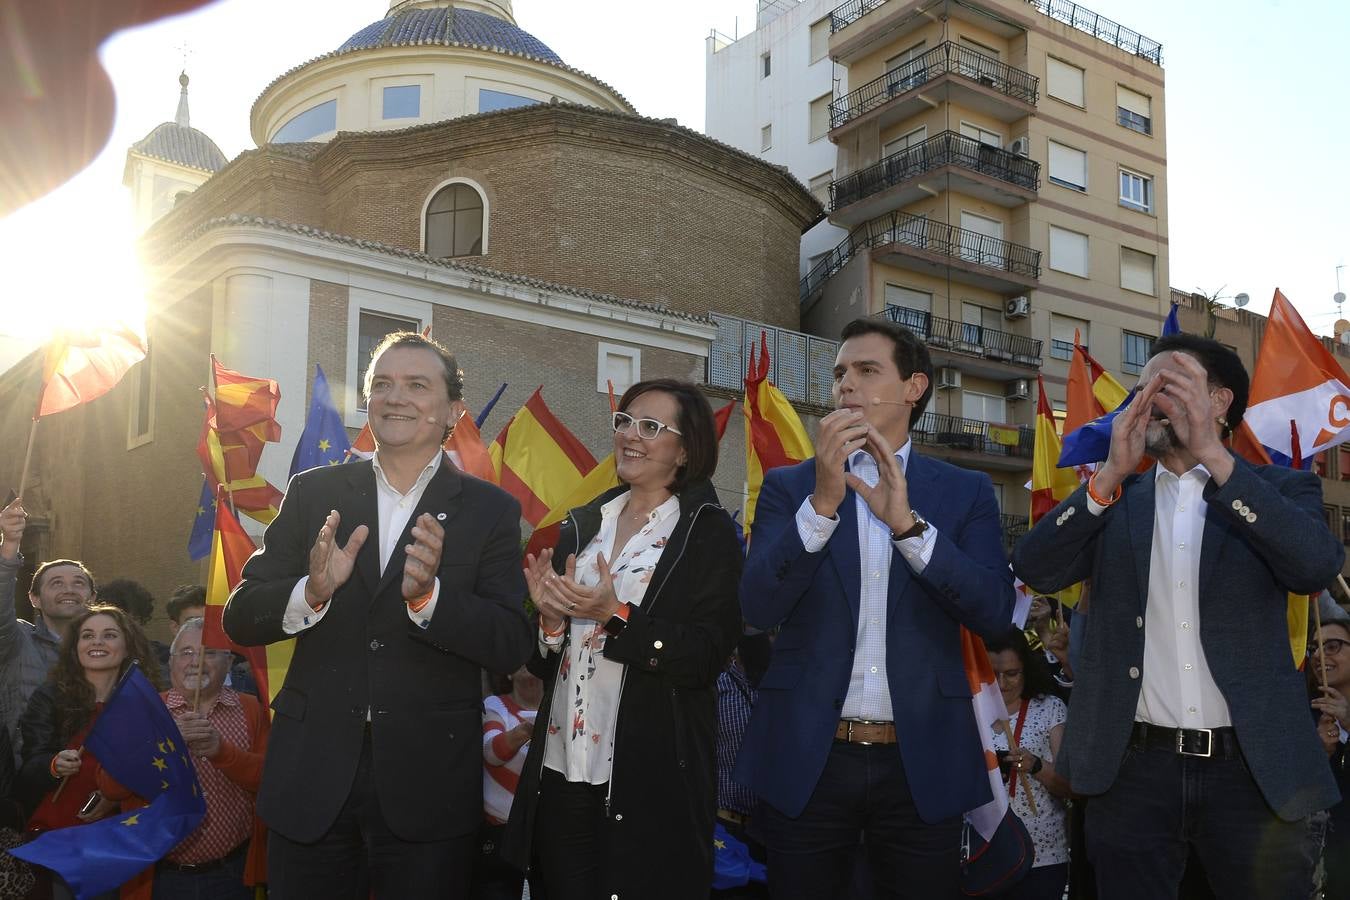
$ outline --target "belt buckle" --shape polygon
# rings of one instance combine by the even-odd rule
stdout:
[[[1212,758],[1212,729],[1191,729],[1190,732],[1204,736],[1204,751],[1190,751],[1185,748],[1185,737],[1188,729],[1177,729],[1177,739],[1176,752],[1180,755],[1202,758]]]
[[[867,720],[848,720],[849,724],[848,727],[847,742],[863,746],[872,746],[877,742],[858,740],[856,742],[853,738],[853,728],[855,724],[860,725],[875,725],[880,724],[875,722]]]

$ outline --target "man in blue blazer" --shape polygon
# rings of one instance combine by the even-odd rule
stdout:
[[[1090,607],[1057,771],[1081,794],[1091,796],[1086,806],[1087,849],[1102,900],[1176,897],[1188,855],[1193,850],[1220,900],[1309,897],[1317,852],[1317,812],[1333,804],[1338,796],[1311,719],[1303,679],[1291,660],[1286,621],[1287,593],[1314,593],[1336,578],[1345,553],[1324,522],[1319,478],[1311,472],[1246,464],[1220,442],[1240,423],[1247,404],[1248,376],[1236,354],[1210,338],[1177,334],[1156,341],[1135,400],[1115,420],[1108,459],[1086,484],[1043,517],[1014,549],[1013,568],[1033,589],[1051,593],[1088,578]],[[1145,451],[1158,463],[1136,475]]]
[[[759,795],[758,828],[768,849],[770,887],[775,900],[835,897],[848,882],[862,841],[878,896],[931,899],[958,896],[961,814],[990,800],[990,788],[961,651],[960,625],[989,636],[1008,629],[1015,599],[1002,547],[998,508],[989,478],[913,452],[908,427],[922,414],[932,393],[932,363],[924,343],[906,328],[880,319],[858,319],[844,328],[834,371],[834,411],[820,421],[814,460],[768,472],[761,490],[741,592],[744,618],[758,629],[780,629],[738,760],[735,778]]]

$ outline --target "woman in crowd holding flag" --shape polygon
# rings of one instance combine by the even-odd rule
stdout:
[[[1061,900],[1068,874],[1067,808],[1062,798],[1068,795],[1068,786],[1054,770],[1067,716],[1067,705],[1054,693],[1054,683],[1042,660],[1032,652],[1022,631],[1012,628],[1004,638],[985,640],[985,645],[1007,712],[1007,731],[997,731],[992,740],[999,755],[1013,812],[1025,823],[1034,843],[1035,851],[1032,872],[1001,896],[1010,900]],[[1009,747],[1008,732],[1013,735],[1016,750]],[[1026,793],[1029,787],[1035,811]]]
[[[109,606],[93,606],[72,622],[49,681],[35,691],[20,722],[23,758],[20,780],[23,793],[37,806],[28,823],[30,831],[42,832],[89,822],[113,813],[115,805],[97,792],[98,761],[83,749],[83,741],[99,711],[133,660],[138,660],[147,677],[157,684],[159,674],[155,656],[144,633],[123,611]],[[56,887],[54,897],[64,896]]]
[[[547,685],[507,830],[505,857],[545,889],[550,900],[590,900],[602,896],[681,900],[708,896],[712,879],[715,790],[716,680],[740,632],[737,592],[742,556],[732,520],[721,507],[710,482],[717,460],[716,430],[710,405],[694,384],[662,378],[635,384],[626,391],[613,414],[614,454],[621,483],[567,516],[555,548],[527,556],[527,582],[540,612],[538,651],[530,665]]]

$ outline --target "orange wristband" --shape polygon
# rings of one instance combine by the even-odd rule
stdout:
[[[1118,485],[1110,498],[1103,498],[1098,495],[1094,488],[1096,473],[1094,472],[1087,482],[1087,492],[1090,499],[1101,507],[1108,507],[1113,504],[1121,497],[1123,489],[1121,485]]]
[[[434,592],[434,589],[419,597],[412,599],[406,601],[410,611],[414,614],[419,614],[429,603]]]
[[[561,636],[566,629],[566,621],[564,620],[559,626],[556,631],[549,631],[544,628],[541,620],[540,631],[546,638],[555,638]]]

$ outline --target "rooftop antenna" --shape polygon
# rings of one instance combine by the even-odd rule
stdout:
[[[1347,295],[1341,290],[1340,277],[1341,270],[1346,267],[1343,265],[1339,265],[1335,267],[1337,286],[1337,290],[1333,297],[1334,302],[1338,305],[1338,318]]]

